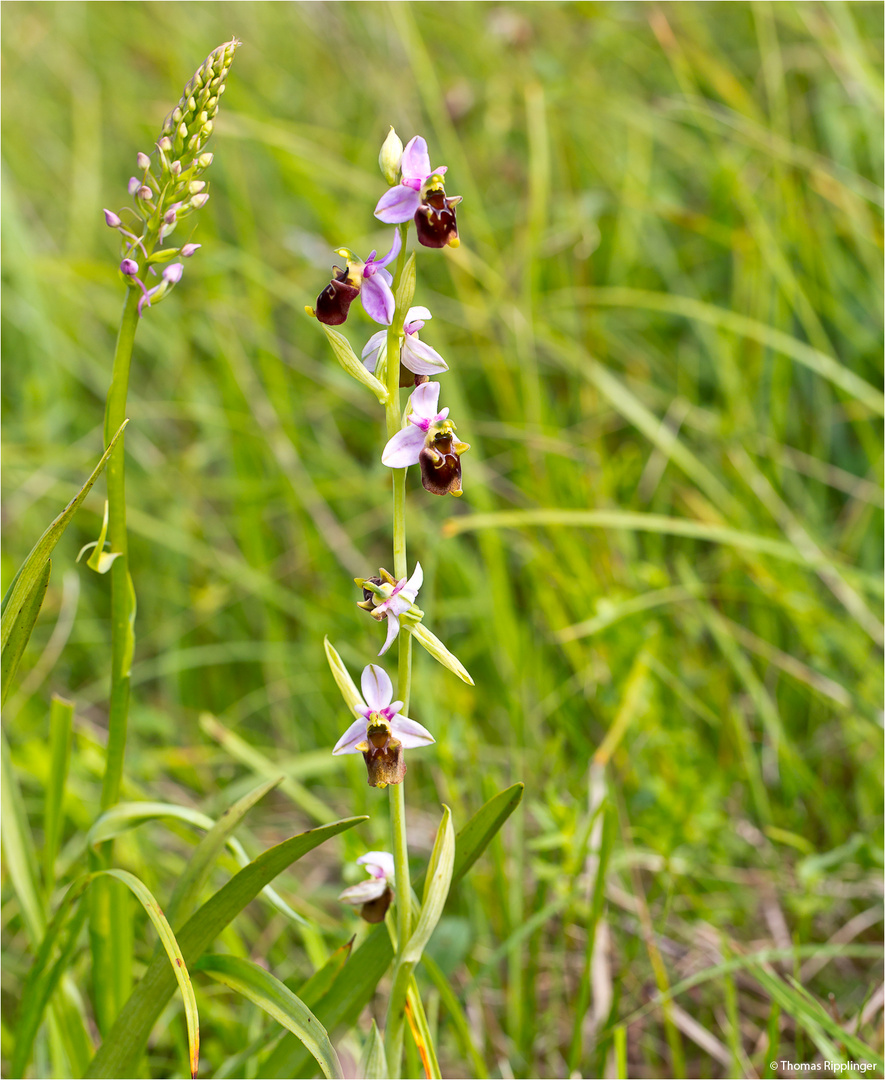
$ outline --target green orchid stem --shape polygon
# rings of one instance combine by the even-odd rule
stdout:
[[[111,552],[118,554],[109,570],[111,594],[111,679],[106,760],[101,795],[101,811],[118,803],[122,785],[128,717],[133,634],[134,598],[128,566],[128,549],[126,525],[124,436],[121,436],[107,464],[108,534]],[[95,882],[90,900],[90,935],[92,950],[95,1009],[99,1028],[106,1035],[131,990],[131,932],[128,897],[121,894],[120,883],[107,878]],[[111,382],[107,397],[104,430],[105,446],[126,418],[128,383],[135,334],[137,329],[139,290],[130,287],[127,291],[116,345]],[[90,857],[92,870],[108,869],[112,863],[113,845],[109,841]]]
[[[404,785],[400,783],[389,787],[396,889],[397,944],[395,971],[399,972],[402,953],[411,934],[411,897],[405,813]],[[387,334],[386,386],[388,393],[386,409],[386,429],[388,440],[400,430],[402,421],[399,386],[400,365],[399,360],[405,315],[405,311],[398,306]],[[393,474],[393,529],[394,575],[398,581],[407,576],[406,531],[405,515],[406,469],[394,469]],[[391,996],[385,1028],[385,1038],[388,1068],[392,1079],[400,1076],[404,1021],[404,998],[397,994]],[[398,638],[399,661],[397,694],[404,702],[403,711],[407,714],[410,689],[411,663],[411,633],[401,632]],[[395,268],[392,287],[395,297],[399,288],[406,260],[407,224],[399,226],[402,244]]]
[[[100,809],[105,810],[118,802],[122,782],[130,689],[132,595],[129,580],[125,493],[125,435],[121,437],[107,464],[108,532],[111,552],[118,554],[110,569],[112,634],[111,684],[107,754]],[[135,334],[138,323],[138,290],[130,287],[127,291],[115,352],[111,384],[107,398],[104,430],[105,446],[126,418],[128,383]]]

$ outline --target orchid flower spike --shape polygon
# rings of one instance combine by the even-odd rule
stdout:
[[[345,248],[337,249],[335,253],[346,260],[346,268],[333,267],[334,275],[330,283],[317,297],[316,310],[306,309],[321,322],[327,325],[339,325],[345,322],[352,302],[359,295],[366,312],[372,320],[388,326],[392,321],[396,303],[391,289],[392,275],[384,268],[398,257],[402,244],[402,238],[396,229],[391,250],[379,260],[376,251],[372,251],[365,263],[358,259],[352,252]]]
[[[379,578],[355,579],[357,585],[363,589],[364,599],[358,605],[366,610],[380,623],[386,616],[388,623],[387,638],[378,655],[383,655],[388,649],[399,633],[401,617],[409,614],[413,622],[420,621],[424,614],[414,604],[418,592],[423,582],[423,572],[420,563],[416,563],[415,571],[410,579],[403,578],[398,582],[382,567]]]
[[[428,381],[429,376],[447,371],[448,367],[442,356],[418,337],[419,332],[432,317],[427,307],[417,306],[409,309],[406,315],[404,326],[404,335],[400,352],[400,372],[399,383],[400,387],[416,386]],[[386,331],[379,331],[371,337],[362,351],[362,358],[367,369],[374,373],[380,356],[386,345]]]
[[[358,717],[341,737],[333,750],[333,754],[362,753],[367,767],[369,786],[383,787],[402,782],[406,771],[403,750],[429,745],[435,741],[432,736],[423,726],[399,713],[403,701],[393,701],[393,688],[390,678],[383,669],[375,665],[368,665],[362,672],[361,685],[364,701],[360,700],[355,707]]]
[[[374,213],[378,219],[389,224],[398,224],[414,219],[419,242],[425,246],[436,248],[447,246],[457,247],[459,243],[455,207],[461,200],[460,196],[447,197],[443,181],[447,169],[444,165],[431,170],[427,144],[423,137],[415,136],[406,146],[401,159],[401,182],[387,191],[377,203]]]
[[[370,875],[369,879],[361,882],[344,890],[338,897],[339,901],[361,908],[361,917],[372,924],[382,922],[393,897],[394,873],[394,858],[389,852],[374,851],[367,853],[356,860],[358,865],[362,865]]]
[[[382,462],[390,468],[405,468],[414,464],[420,464],[424,489],[438,495],[452,494],[458,497],[462,494],[460,456],[469,449],[469,444],[458,441],[454,436],[455,426],[448,418],[449,408],[437,411],[440,383],[428,382],[417,387],[410,396],[411,409],[405,427],[388,441],[382,454]]]

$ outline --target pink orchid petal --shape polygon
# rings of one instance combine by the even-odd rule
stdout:
[[[377,218],[386,224],[397,224],[412,220],[421,203],[419,192],[401,184],[390,189],[382,195],[377,204],[374,213]]]
[[[440,383],[431,381],[423,384],[414,390],[410,398],[413,412],[424,420],[432,420],[436,417],[440,388]]]
[[[389,609],[387,610],[388,629],[387,636],[383,646],[378,655],[384,655],[398,635],[400,627],[399,628],[398,614]]]
[[[386,880],[382,877],[374,876],[370,878],[344,890],[338,897],[338,901],[358,906],[377,899],[384,894],[388,887]]]
[[[382,463],[391,468],[405,468],[418,462],[421,449],[423,448],[425,437],[424,432],[414,426],[410,426],[394,435],[386,445],[382,454]]]
[[[436,351],[413,334],[406,337],[402,351],[402,362],[406,368],[416,374],[423,375],[431,375],[449,370],[448,366],[441,356]]]
[[[408,311],[406,317],[406,323],[418,320],[423,320],[428,321],[432,319],[432,314],[426,306],[412,306]]]
[[[395,300],[389,285],[381,275],[387,272],[382,271],[377,274],[363,280],[360,295],[365,312],[375,321],[384,325],[388,325],[392,322],[395,309]]]
[[[380,260],[375,260],[375,265],[383,268],[390,264],[394,260],[396,259],[400,252],[402,247],[402,237],[399,229],[394,230],[394,237],[390,251]]]
[[[366,738],[366,734],[367,726],[364,717],[354,721],[338,741],[332,751],[333,755],[339,755],[349,753],[357,753],[356,744],[362,741]]]
[[[392,733],[402,744],[405,749],[410,749],[425,746],[436,741],[427,729],[415,721],[404,717],[399,717],[391,723]]]
[[[415,136],[407,144],[404,150],[401,161],[401,173],[404,181],[409,180],[418,180],[423,183],[424,179],[430,174],[430,160],[426,140],[420,136]]]
[[[395,871],[393,854],[383,851],[371,851],[356,859],[357,864],[366,867],[367,871],[377,878],[393,879]]]
[[[393,700],[393,687],[390,679],[384,669],[376,665],[369,665],[364,668],[361,678],[361,686],[365,702],[371,711],[380,712]]]

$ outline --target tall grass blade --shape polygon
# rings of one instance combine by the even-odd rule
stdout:
[[[0,703],[4,704],[12,685],[13,679],[43,603],[51,575],[51,560],[47,559],[32,588],[24,598],[10,629],[8,639],[4,645],[0,659],[0,681],[2,681],[2,695]]]
[[[193,965],[212,941],[248,903],[256,897],[263,887],[294,862],[330,838],[364,821],[366,817],[355,817],[335,822],[293,837],[266,851],[236,875],[195,912],[176,935],[186,964]],[[174,990],[174,980],[164,959],[155,957],[125,1005],[88,1069],[86,1075],[110,1080],[127,1075],[134,1067],[153,1026]]]
[[[44,831],[42,856],[44,889],[49,896],[55,884],[55,860],[59,849],[62,831],[64,795],[71,753],[74,703],[53,694],[50,706],[50,772],[44,799]]]
[[[202,957],[195,968],[241,994],[257,1005],[296,1036],[310,1052],[320,1066],[325,1076],[331,1080],[343,1077],[340,1061],[325,1029],[302,1000],[266,970],[251,961],[235,956],[210,954]]]

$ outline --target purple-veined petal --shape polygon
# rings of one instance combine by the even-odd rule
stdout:
[[[440,383],[431,381],[423,384],[414,390],[410,398],[412,409],[415,414],[425,420],[431,420],[436,417],[440,390]]]
[[[388,608],[387,615],[388,628],[387,635],[384,645],[377,655],[384,655],[398,635],[400,627],[399,626],[398,615]]]
[[[383,851],[371,851],[356,859],[358,865],[365,866],[366,870],[376,878],[381,878],[393,881],[395,870],[393,854]]]
[[[391,724],[392,733],[402,744],[405,749],[411,749],[428,745],[436,741],[427,729],[415,721],[404,717],[398,717]]]
[[[353,722],[347,730],[338,741],[332,751],[333,755],[339,755],[349,753],[357,753],[356,744],[362,742],[366,737],[367,726],[365,718],[359,718]]]
[[[361,678],[361,687],[365,701],[370,711],[379,712],[389,705],[393,697],[393,687],[390,679],[384,669],[376,665],[369,665],[364,668]]]
[[[374,213],[377,218],[386,224],[397,224],[412,220],[421,203],[419,192],[401,184],[384,193],[377,203]]]
[[[414,136],[407,144],[403,152],[400,166],[403,180],[417,180],[422,183],[430,173],[430,162],[427,144],[424,138],[420,136]]]
[[[339,901],[357,906],[377,899],[383,895],[388,887],[385,877],[377,877],[373,875],[372,877],[344,890],[338,897]]]
[[[424,445],[425,435],[418,427],[410,426],[394,435],[388,442],[382,454],[382,463],[391,468],[404,468],[418,463],[420,452]]]
[[[361,357],[368,371],[374,372],[382,350],[386,344],[387,330],[382,330],[374,333],[362,350]]]
[[[402,239],[399,228],[394,231],[394,237],[390,251],[380,260],[375,260],[375,265],[383,268],[390,264],[399,255],[402,245]]]
[[[392,321],[395,309],[395,300],[389,285],[381,275],[384,270],[371,277],[363,279],[360,295],[364,309],[373,320],[384,325],[389,325]]]
[[[431,347],[419,339],[416,334],[406,335],[402,351],[402,362],[406,368],[416,374],[423,375],[431,375],[449,370],[448,366],[441,356]]]

